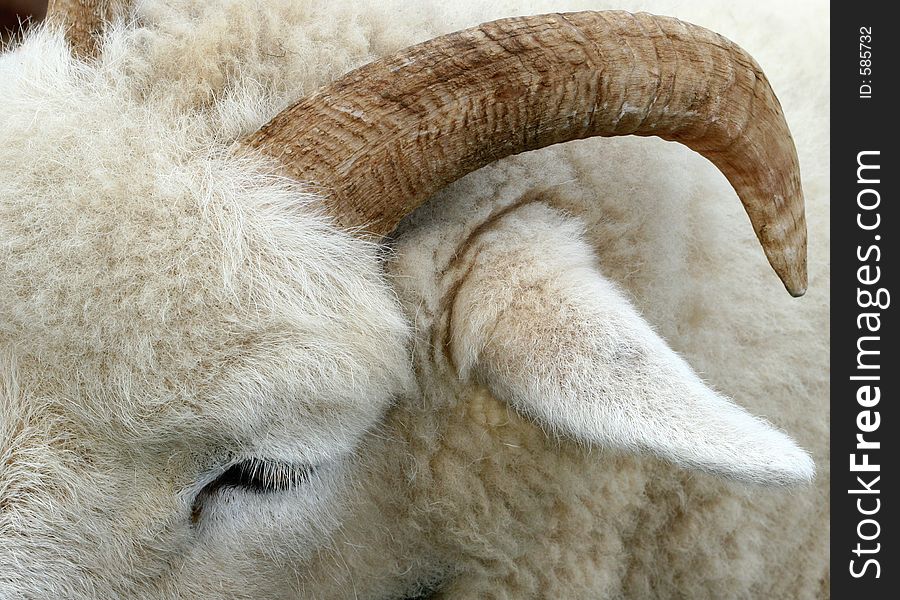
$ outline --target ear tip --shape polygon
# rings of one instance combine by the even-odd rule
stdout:
[[[804,449],[789,435],[773,426],[762,418],[754,420],[753,426],[743,425],[742,431],[749,435],[739,453],[743,458],[735,464],[740,465],[737,478],[764,485],[775,486],[789,486],[809,484],[815,478],[816,466],[810,454]]]
[[[795,456],[791,457],[786,461],[785,468],[774,477],[773,484],[784,486],[809,484],[814,480],[816,472],[816,467],[814,461],[805,451],[798,448]]]
[[[816,466],[814,461],[810,454],[796,443],[790,436],[782,433],[787,443],[782,452],[780,463],[783,467],[784,477],[780,485],[789,485],[808,484],[812,482],[815,477],[816,471]]]
[[[756,483],[772,486],[790,486],[810,484],[814,480],[816,472],[815,462],[807,452],[792,442],[789,447],[780,453],[758,471],[754,470],[746,473],[744,477],[738,477]]]

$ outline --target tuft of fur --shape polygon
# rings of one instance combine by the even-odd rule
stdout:
[[[0,56],[0,548],[0,598],[75,597],[394,598],[431,591],[436,598],[815,598],[827,595],[828,251],[827,6],[820,2],[719,4],[709,1],[504,0],[488,3],[373,1],[142,0],[129,21],[108,32],[99,60],[84,64],[69,57],[59,32],[40,28]],[[682,147],[657,140],[620,138],[576,142],[500,161],[446,188],[404,223],[388,254],[334,229],[302,188],[274,176],[273,164],[233,152],[231,144],[291,101],[374,57],[449,31],[514,14],[608,8],[667,13],[716,30],[741,44],[761,63],[781,100],[800,152],[810,225],[810,292],[799,301],[788,298],[767,265],[733,191],[712,166]],[[727,394],[735,404],[794,436],[816,461],[815,483],[787,490],[747,486],[679,468],[633,448],[680,459],[641,442],[590,444],[600,422],[579,434],[559,420],[567,385],[590,387],[622,357],[591,354],[581,367],[569,360],[587,340],[618,335],[626,322],[703,396]],[[318,467],[305,485],[269,495],[228,488],[210,497],[197,524],[191,524],[192,503],[225,468],[246,458]],[[782,446],[794,461],[789,473],[810,476],[811,464],[791,446]],[[659,384],[651,375],[639,386],[624,369],[623,393]],[[510,315],[490,313],[513,301]]]

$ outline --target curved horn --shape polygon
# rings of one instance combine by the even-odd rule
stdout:
[[[728,178],[740,197],[771,265],[792,295],[800,295],[806,290],[806,227],[796,151],[779,103],[759,67],[745,51],[716,33],[670,18],[620,12],[586,12],[503,19],[434,39],[369,64],[345,76],[286,109],[243,143],[281,160],[289,176],[322,186],[328,208],[341,225],[384,235],[393,230],[401,218],[442,187],[468,173],[502,157],[566,141],[594,136],[642,135],[681,142],[706,157]]]
[[[123,14],[130,4],[130,0],[49,0],[46,18],[47,22],[58,23],[64,27],[67,39],[73,51],[77,56],[86,57],[96,56],[97,50],[97,42],[106,23]]]

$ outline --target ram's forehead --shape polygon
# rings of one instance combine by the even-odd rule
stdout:
[[[46,393],[83,402],[114,404],[119,413],[167,411],[171,406],[239,410],[263,395],[284,402],[301,397],[311,404],[359,403],[371,397],[378,406],[407,379],[406,329],[394,299],[383,280],[375,248],[334,229],[312,206],[316,200],[266,173],[266,166],[250,158],[233,156],[204,121],[134,96],[106,67],[80,64],[69,58],[59,38],[43,34],[0,61],[0,162],[5,168],[0,184],[0,347],[12,355],[21,378],[31,379]]]

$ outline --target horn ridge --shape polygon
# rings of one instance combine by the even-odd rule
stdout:
[[[500,158],[566,141],[596,136],[649,135],[682,143],[707,157],[727,178],[738,193],[771,265],[792,294],[800,295],[806,290],[806,230],[796,151],[779,103],[757,63],[743,50],[717,33],[671,18],[611,11],[558,14],[502,19],[430,40],[365,65],[286,109],[241,143],[280,160],[289,177],[314,183],[325,191],[327,207],[340,225],[383,236],[393,230],[401,218],[441,188],[468,173]]]
[[[131,6],[131,0],[49,0],[45,19],[49,22],[61,25],[65,30],[66,38],[75,55],[84,58],[96,56],[98,49],[98,42],[106,24],[112,21],[115,17],[123,14]]]

